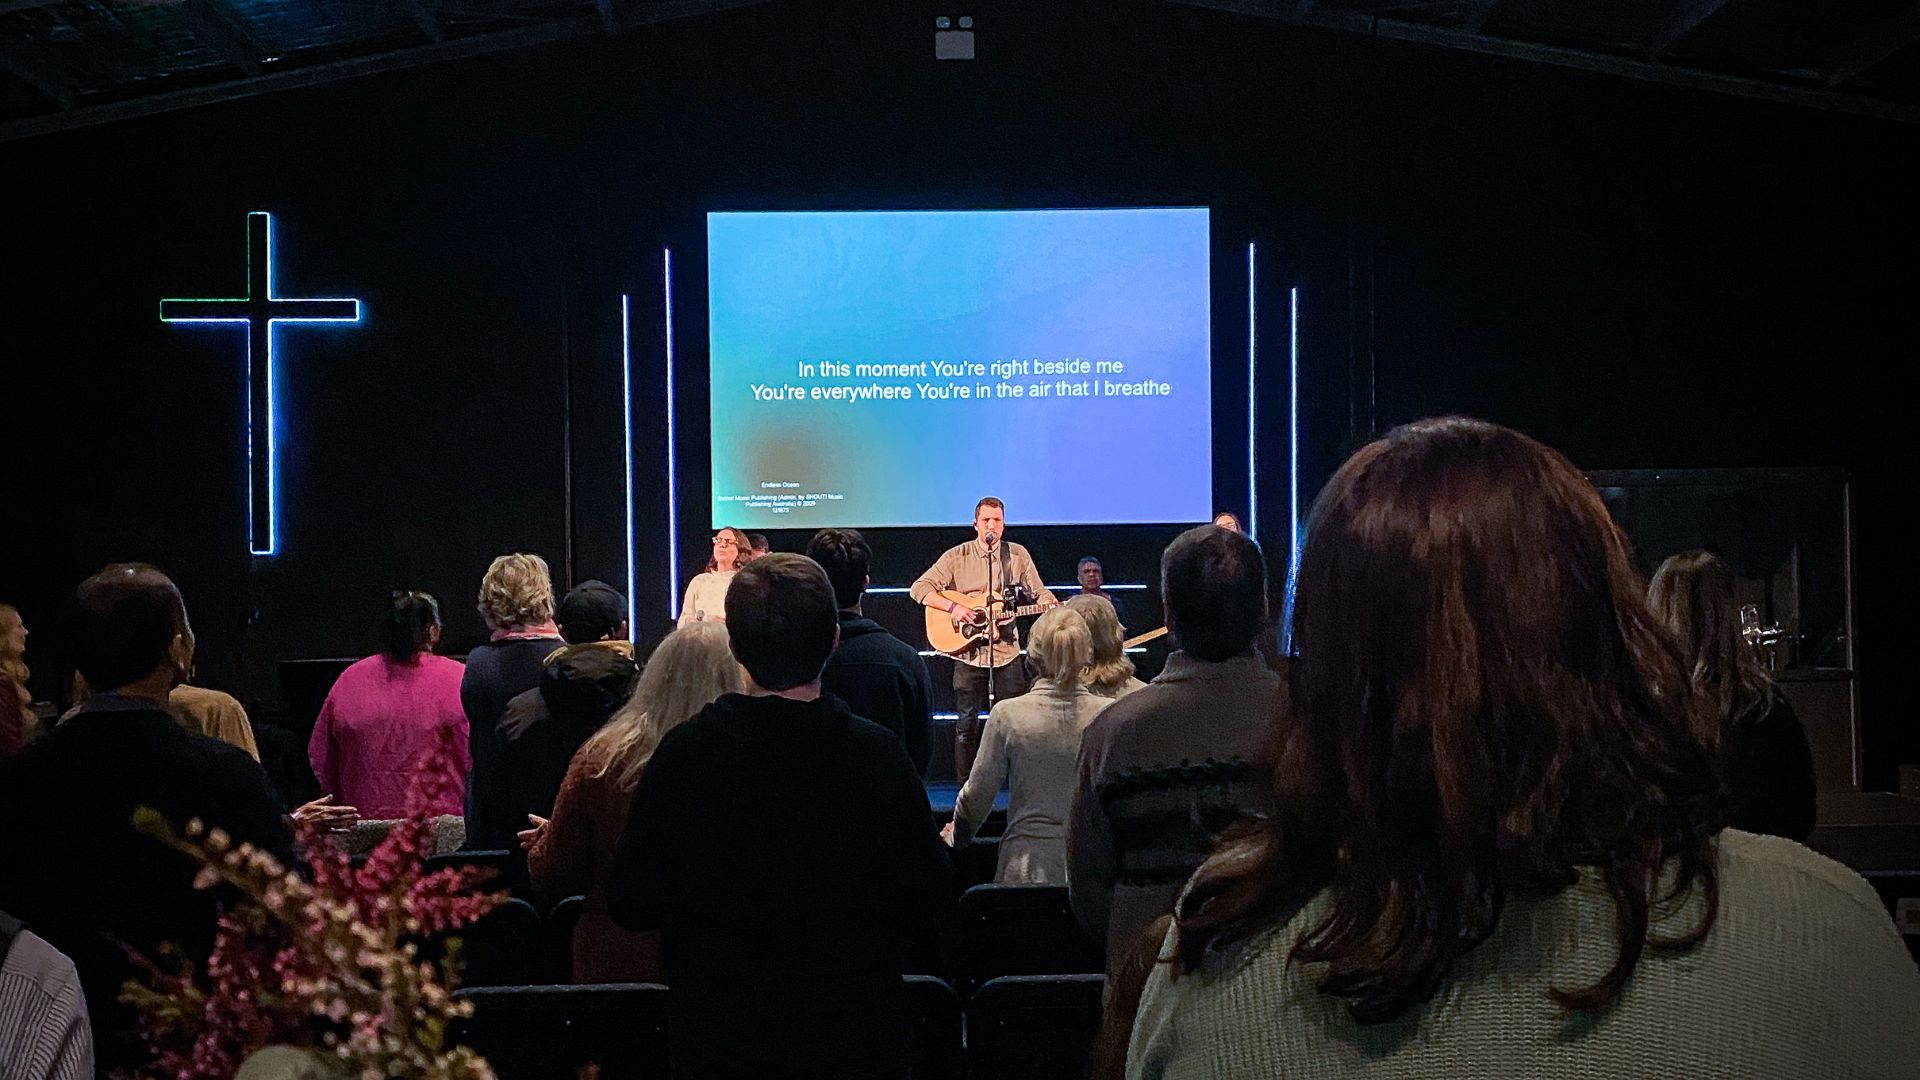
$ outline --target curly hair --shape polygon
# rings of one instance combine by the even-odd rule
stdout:
[[[540,625],[551,620],[556,607],[549,566],[538,554],[516,553],[494,558],[482,579],[478,599],[478,609],[492,630],[511,630]]]
[[[29,695],[26,686],[32,674],[23,656],[0,648],[0,677],[14,683],[13,687],[0,686],[0,694],[12,689],[21,698],[22,704],[26,704]],[[23,621],[17,609],[8,604],[0,603],[0,646],[4,646],[5,641],[14,625]]]

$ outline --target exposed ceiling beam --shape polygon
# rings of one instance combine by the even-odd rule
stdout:
[[[567,19],[550,20],[508,30],[453,38],[446,42],[322,64],[279,69],[257,78],[239,79],[224,84],[155,94],[123,101],[76,107],[64,112],[0,123],[0,142],[168,112],[450,60],[460,59],[605,33],[598,15],[584,15]],[[773,0],[665,0],[624,9],[623,21],[631,27],[767,4]]]
[[[262,72],[262,53],[250,33],[234,23],[230,15],[216,6],[212,0],[184,0],[178,7],[193,33],[199,41],[250,76],[259,76]]]
[[[67,2],[67,0],[4,0],[0,5],[0,15],[5,15],[53,6],[59,3]]]
[[[26,83],[64,110],[72,110],[78,105],[78,93],[71,83],[52,66],[13,43],[0,41],[0,70],[4,70]]]
[[[1384,15],[1363,15],[1328,12],[1310,17],[1302,24],[1392,40],[1431,45],[1674,86],[1911,124],[1920,123],[1920,107],[1882,99],[1754,78],[1731,75],[1556,46],[1489,37],[1459,30],[1403,21]],[[1277,15],[1261,0],[1163,0],[1172,4],[1289,21],[1288,15]]]
[[[429,0],[403,0],[403,6],[425,36],[435,43],[444,43],[447,39],[447,35],[437,15],[429,4]]]
[[[1824,72],[1828,87],[1838,86],[1864,73],[1920,38],[1920,2],[1909,2],[1896,5],[1863,27],[1860,33],[1842,54],[1840,59]]]
[[[1463,25],[1463,29],[1470,33],[1478,34],[1482,32],[1484,27],[1499,5],[1500,0],[1476,0],[1476,6],[1469,14]]]
[[[1641,51],[1642,58],[1649,60],[1656,60],[1726,5],[1730,0],[1682,0],[1673,4],[1662,13]]]

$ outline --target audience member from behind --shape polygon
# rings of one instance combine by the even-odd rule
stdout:
[[[1099,696],[1110,699],[1121,698],[1146,685],[1136,677],[1134,663],[1126,656],[1124,644],[1125,629],[1114,606],[1105,597],[1083,593],[1065,600],[1064,605],[1080,614],[1089,627],[1092,645],[1092,659],[1083,680],[1088,690]]]
[[[0,911],[0,1071],[5,1080],[90,1080],[95,1075],[92,1039],[80,979],[72,961],[7,913]]]
[[[214,938],[216,892],[195,889],[196,864],[133,828],[135,809],[151,807],[178,829],[194,818],[290,862],[292,842],[265,774],[254,760],[230,745],[186,731],[168,709],[168,694],[192,666],[194,639],[183,601],[173,582],[153,566],[115,563],[80,585],[72,637],[74,661],[93,693],[79,710],[0,768],[0,906],[74,961],[86,995],[101,1070],[144,1063],[128,1008],[117,1001],[120,984],[133,973],[123,945],[151,957],[165,940],[178,943],[184,956],[203,966]]]
[[[554,621],[554,598],[549,566],[538,554],[518,553],[498,557],[491,563],[481,583],[478,607],[490,631],[490,640],[469,652],[459,694],[470,729],[472,771],[467,793],[466,833],[469,847],[480,847],[479,838],[510,838],[525,820],[513,818],[507,806],[499,758],[497,728],[511,699],[540,685],[548,655],[565,644]]]
[[[1279,677],[1254,654],[1253,643],[1265,625],[1266,576],[1260,548],[1243,534],[1209,525],[1182,532],[1162,554],[1161,573],[1166,622],[1177,647],[1154,682],[1113,703],[1086,729],[1080,749],[1069,830],[1068,879],[1074,911],[1094,939],[1104,941],[1111,970],[1141,930],[1157,916],[1171,911],[1180,889],[1226,830],[1268,812],[1266,776],[1276,704],[1282,693]]]
[[[738,528],[724,527],[716,531],[711,543],[712,551],[704,570],[690,581],[683,598],[676,626],[684,627],[700,621],[725,621],[724,600],[735,573],[754,557],[748,535]]]
[[[1092,658],[1091,632],[1081,615],[1067,606],[1044,613],[1030,631],[1027,655],[1036,677],[1028,693],[993,705],[971,773],[958,794],[949,835],[955,846],[968,843],[989,812],[1003,783],[1011,789],[1007,827],[998,845],[996,883],[1066,884],[1066,824],[1074,790],[1076,759],[1084,729],[1112,700],[1092,694],[1081,679]]]
[[[932,680],[920,653],[862,613],[863,593],[870,583],[871,549],[861,533],[853,530],[828,529],[819,531],[809,542],[805,554],[821,565],[832,584],[839,611],[839,643],[821,673],[822,689],[841,698],[855,715],[887,727],[901,738],[918,775],[924,776],[931,754]]]
[[[1655,613],[1678,638],[1689,665],[1689,680],[1719,723],[1714,735],[1729,795],[1726,823],[1736,828],[1805,842],[1815,825],[1816,785],[1811,749],[1804,728],[1790,704],[1763,669],[1753,647],[1741,635],[1734,574],[1724,561],[1707,551],[1694,550],[1666,558],[1652,578],[1648,598]]]
[[[180,721],[193,731],[228,743],[246,752],[258,762],[260,756],[252,725],[245,709],[237,698],[222,691],[184,683],[171,691],[169,701]]]
[[[462,664],[434,654],[443,632],[436,598],[424,592],[395,592],[382,628],[382,652],[351,664],[337,679],[320,711],[309,742],[309,758],[322,791],[356,807],[364,818],[387,821],[407,815],[406,794],[412,776],[439,752],[444,736],[451,734],[459,756],[453,765],[464,773],[467,769],[468,722],[461,705]],[[462,809],[456,789],[447,805],[431,808],[439,815],[459,815]]]
[[[626,597],[601,581],[591,580],[571,590],[561,602],[558,615],[561,634],[568,644],[548,657],[539,686],[512,699],[497,728],[508,822],[522,830],[529,821],[549,817],[574,754],[629,698],[637,671],[628,634]],[[482,837],[472,846],[490,848],[511,847],[513,835]]]
[[[30,672],[24,658],[28,632],[19,611],[11,605],[0,603],[0,761],[20,752],[37,727],[36,718],[31,707],[31,695],[27,688]]]
[[[662,982],[657,932],[627,932],[614,924],[608,913],[607,888],[616,846],[625,827],[633,790],[664,735],[723,695],[744,689],[740,666],[731,653],[726,628],[715,621],[674,630],[654,650],[630,699],[576,753],[560,788],[551,821],[539,821],[521,834],[535,891],[545,906],[569,896],[585,894],[585,910],[574,930],[573,979],[576,983]]]
[[[1920,977],[1873,890],[1854,873],[1794,843],[1720,828],[1719,777],[1702,733],[1720,722],[1697,707],[1684,659],[1646,603],[1625,542],[1595,489],[1560,455],[1518,433],[1481,422],[1447,418],[1401,427],[1349,459],[1316,503],[1300,565],[1291,713],[1271,777],[1274,818],[1198,872],[1139,1008],[1127,1068],[1133,1078],[1210,1075],[1369,1078],[1473,1074],[1489,1076],[1910,1076],[1920,1053]]]
[[[925,961],[939,917],[953,902],[951,866],[930,822],[926,793],[897,737],[853,715],[836,696],[820,693],[820,671],[837,643],[837,603],[821,567],[801,555],[774,553],[740,570],[725,600],[731,648],[749,679],[746,692],[724,696],[666,735],[639,779],[609,886],[613,919],[631,930],[659,929],[670,985],[671,1055],[676,1076],[711,1078],[784,1076],[905,1077],[909,1070],[910,1033],[901,974]]]

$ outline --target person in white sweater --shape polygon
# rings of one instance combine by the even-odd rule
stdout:
[[[1920,1060],[1920,975],[1873,890],[1854,873],[1792,842],[1728,829],[1713,744],[1721,725],[1691,688],[1680,651],[1646,604],[1627,543],[1592,486],[1561,455],[1507,428],[1453,417],[1401,427],[1348,460],[1316,503],[1299,568],[1289,715],[1282,720],[1272,781],[1274,815],[1216,853],[1188,883],[1133,1022],[1125,1075],[1141,1080],[1247,1077],[1912,1077]]]
[[[995,703],[984,729],[979,753],[956,799],[954,818],[944,834],[955,845],[967,843],[990,811],[1001,785],[1010,781],[1008,826],[998,845],[996,883],[1065,884],[1066,829],[1076,778],[1076,760],[1084,729],[1112,699],[1093,694],[1083,682],[1083,673],[1092,660],[1091,630],[1081,614],[1063,606],[1044,613],[1030,631],[1027,655],[1037,677],[1028,693]]]
[[[712,553],[705,569],[688,583],[675,626],[682,627],[705,621],[725,622],[725,597],[738,569],[752,559],[751,544],[746,533],[735,527],[724,527],[716,531],[712,541]]]

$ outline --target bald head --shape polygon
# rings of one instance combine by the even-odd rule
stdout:
[[[170,670],[184,671],[191,663],[193,640],[183,599],[175,583],[156,567],[137,563],[112,564],[85,580],[77,589],[74,652],[75,665],[96,693],[118,690]]]

